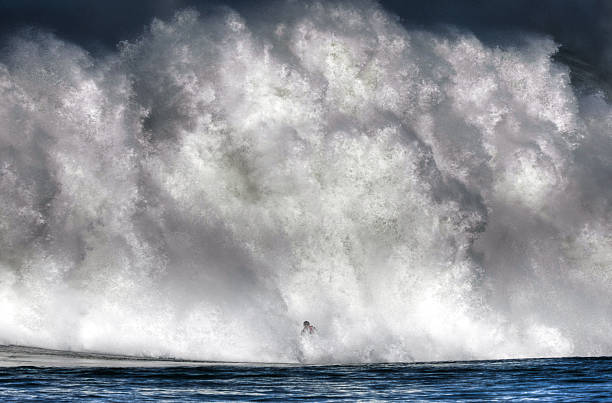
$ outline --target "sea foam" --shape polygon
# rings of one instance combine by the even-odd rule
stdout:
[[[304,6],[289,2],[270,12],[267,21],[247,20],[231,10],[211,16],[184,9],[170,21],[154,20],[140,37],[122,42],[115,53],[97,57],[48,33],[31,31],[14,36],[5,48],[0,63],[0,337],[1,343],[122,354],[217,360],[287,362],[351,362],[441,360],[612,354],[612,185],[612,113],[601,93],[576,94],[566,66],[552,59],[559,46],[547,37],[525,35],[502,47],[485,44],[469,32],[408,30],[375,3],[310,3]],[[298,333],[305,318],[317,325],[320,334],[305,347]]]

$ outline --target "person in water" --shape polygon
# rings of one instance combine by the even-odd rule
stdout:
[[[309,321],[304,321],[303,324],[303,328],[301,332],[301,335],[311,335],[315,334],[317,329],[312,325],[311,325]]]

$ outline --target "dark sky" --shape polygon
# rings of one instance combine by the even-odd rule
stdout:
[[[406,25],[428,28],[449,24],[470,30],[487,42],[503,41],[509,37],[508,32],[525,31],[547,34],[563,45],[563,51],[592,66],[602,78],[612,77],[611,61],[612,23],[612,1],[600,0],[384,0],[380,3],[387,9],[399,16]],[[54,32],[58,36],[79,44],[94,53],[111,49],[121,40],[135,38],[154,17],[169,18],[177,9],[191,6],[207,12],[219,5],[227,5],[246,15],[257,13],[260,2],[239,0],[218,1],[202,0],[115,0],[95,1],[73,0],[0,0],[0,35],[5,36],[24,26],[38,26]]]

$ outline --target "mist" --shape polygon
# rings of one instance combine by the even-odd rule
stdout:
[[[67,35],[44,28],[17,29],[6,35],[0,66],[0,319],[1,343],[71,350],[228,361],[332,363],[610,355],[612,272],[612,119],[603,64],[609,48],[604,40],[587,48],[577,38],[572,46],[588,56],[583,64],[570,62],[559,39],[570,37],[563,28],[552,34],[532,29],[534,22],[514,23],[519,13],[510,13],[504,32],[471,25],[471,17],[449,9],[454,18],[418,18],[421,24],[410,22],[410,5],[394,13],[395,3],[360,2],[343,3],[274,3],[267,12],[237,5],[158,9],[153,3],[131,19],[148,24],[120,40],[93,30],[91,42],[82,27]],[[307,319],[319,327],[319,341],[306,343],[299,337],[300,323]]]

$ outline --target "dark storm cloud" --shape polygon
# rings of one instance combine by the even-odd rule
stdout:
[[[424,1],[382,0],[381,5],[401,18],[402,22],[408,26],[428,28],[450,25],[474,32],[479,38],[491,44],[503,44],[515,36],[507,33],[532,32],[548,35],[562,45],[560,58],[572,68],[574,80],[612,83],[612,70],[609,66],[612,59],[610,49],[612,5],[604,0],[465,0],[430,0]],[[133,1],[111,0],[101,2],[74,0],[0,0],[0,35],[4,36],[24,27],[39,27],[78,44],[95,53],[113,49],[119,41],[132,38],[142,33],[144,27],[155,17],[166,19],[172,16],[176,10],[187,7],[194,7],[205,13],[213,12],[223,5],[228,6],[247,16],[265,17],[268,13],[261,13],[261,3],[238,0],[217,1],[205,0],[161,0]]]
[[[405,23],[426,26],[445,24],[456,25],[484,35],[493,30],[527,30],[551,35],[558,41],[573,47],[587,49],[594,53],[600,52],[609,42],[611,8],[608,1],[600,0],[464,0],[432,0],[422,1],[382,0],[381,5],[399,16]],[[79,0],[0,0],[0,26],[3,34],[24,25],[36,25],[55,31],[58,35],[86,45],[99,44],[109,46],[138,33],[154,17],[167,18],[180,8],[193,7],[210,10],[220,5],[226,5],[244,13],[250,12],[261,6],[255,6],[256,2],[240,0],[215,1],[205,0],[157,0],[135,1],[110,0],[102,2],[86,2]]]
[[[612,43],[612,3],[604,0],[467,0],[460,1],[450,0],[414,1],[386,0],[381,2],[385,8],[400,16],[404,24],[425,28],[442,25],[451,25],[474,32],[480,39],[493,45],[502,44],[517,37],[516,32],[527,32],[548,35],[562,45],[558,57],[572,68],[572,80],[588,85],[595,81],[609,88],[612,78],[612,68],[610,68]]]
[[[36,27],[51,31],[60,37],[64,38],[84,46],[90,50],[99,50],[103,48],[112,48],[118,41],[129,38],[141,32],[144,26],[149,23],[154,16],[165,18],[171,15],[175,10],[181,6],[181,1],[168,0],[138,1],[118,1],[112,0],[101,2],[87,2],[76,0],[60,0],[56,1],[34,0],[0,0],[0,33],[4,36],[25,27]]]

